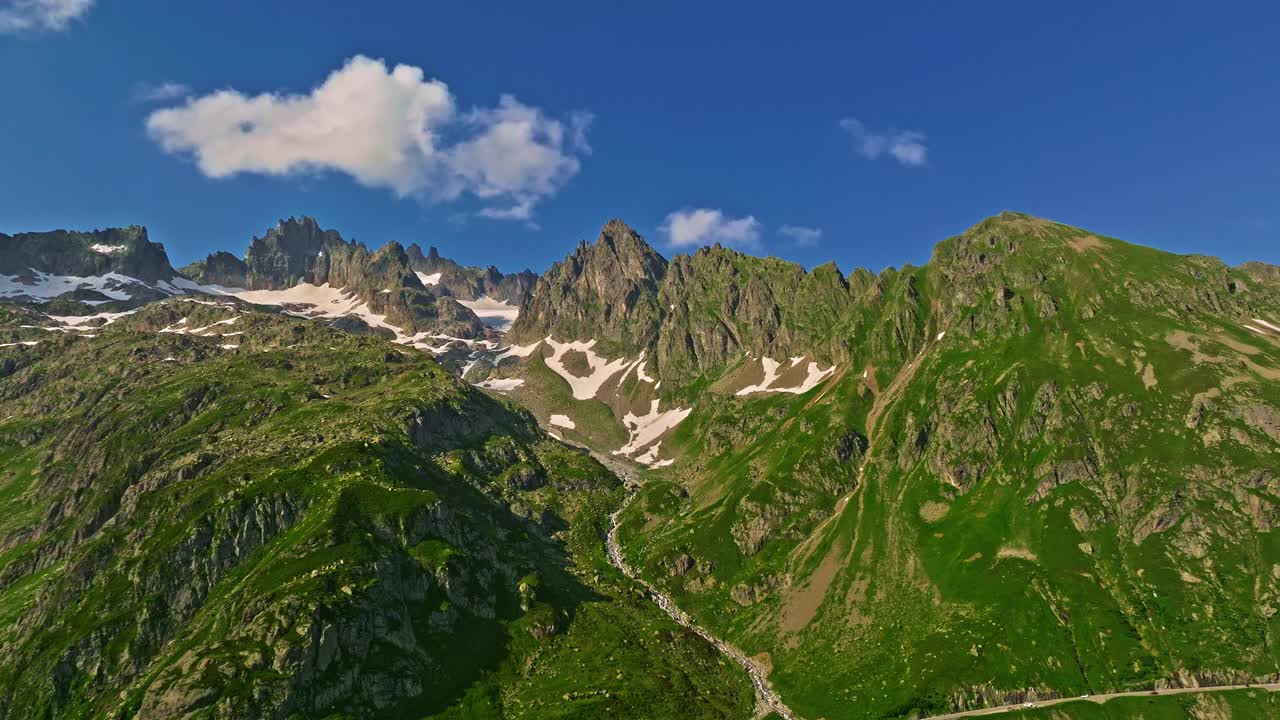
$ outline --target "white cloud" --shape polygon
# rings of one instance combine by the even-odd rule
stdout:
[[[706,245],[718,242],[732,247],[758,248],[762,224],[753,216],[734,218],[726,217],[720,210],[701,208],[673,212],[668,215],[659,230],[666,234],[672,247],[684,247]]]
[[[802,226],[784,225],[777,230],[779,234],[791,240],[792,244],[797,247],[815,247],[818,243],[823,233],[822,229]]]
[[[134,86],[131,92],[131,97],[133,101],[141,103],[162,102],[187,97],[191,92],[191,88],[185,84],[170,82],[165,82],[158,84],[139,83]]]
[[[496,107],[460,112],[446,83],[426,78],[422,68],[402,64],[390,69],[383,61],[356,55],[307,95],[264,93],[252,97],[230,89],[191,99],[184,105],[155,111],[145,121],[151,137],[168,153],[190,154],[203,174],[220,179],[243,173],[285,175],[330,170],[344,172],[366,186],[389,188],[399,195],[432,200],[454,200],[466,193],[491,204],[479,212],[484,217],[529,221],[538,202],[556,193],[580,168],[580,157],[591,151],[584,138],[591,116],[577,113],[563,121],[505,95]]]
[[[860,121],[855,118],[845,118],[840,121],[840,125],[852,138],[857,152],[867,158],[874,159],[886,153],[896,159],[900,164],[911,167],[925,166],[927,159],[927,148],[924,143],[926,136],[920,131],[890,129],[882,132],[872,132]]]
[[[74,21],[85,15],[93,5],[94,0],[0,0],[0,33],[14,33],[33,30],[47,30],[60,31],[65,29]]]

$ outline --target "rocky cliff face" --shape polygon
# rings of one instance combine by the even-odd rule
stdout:
[[[516,343],[540,339],[551,333],[568,340],[597,338],[618,348],[639,349],[651,345],[656,338],[662,314],[657,292],[667,272],[667,261],[622,221],[615,219],[606,224],[593,244],[582,243],[564,261],[556,263],[539,280],[532,296],[508,335]]]
[[[517,306],[523,306],[532,294],[539,276],[527,269],[513,274],[503,274],[492,265],[485,268],[463,266],[447,258],[441,257],[434,245],[424,254],[418,245],[412,244],[407,250],[410,265],[414,270],[429,276],[440,274],[430,289],[448,294],[463,300],[476,300],[486,296],[501,301],[507,301]]]
[[[372,312],[384,316],[407,335],[431,332],[466,338],[485,336],[484,326],[472,311],[448,297],[438,297],[425,287],[414,272],[409,254],[400,244],[392,242],[372,252],[362,243],[345,241],[337,231],[321,229],[315,219],[306,216],[281,221],[262,236],[253,238],[242,262],[224,251],[184,268],[184,272],[198,283],[243,288],[250,290],[285,290],[298,284],[327,285],[345,290],[367,304]]]
[[[0,274],[27,276],[33,271],[57,275],[85,277],[116,273],[149,283],[173,278],[175,274],[162,245],[149,241],[146,229],[141,225],[88,232],[58,231],[16,234],[12,236],[0,234]]]

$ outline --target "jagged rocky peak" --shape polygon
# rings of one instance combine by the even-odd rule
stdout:
[[[485,268],[464,266],[451,259],[443,257],[435,246],[430,246],[425,254],[417,244],[407,247],[408,262],[414,270],[432,278],[431,290],[440,295],[451,295],[463,300],[476,300],[487,297],[521,306],[528,300],[538,279],[537,275],[527,269],[516,273],[504,274],[491,264]]]
[[[534,293],[510,331],[513,341],[527,341],[553,334],[564,339],[599,339],[625,349],[643,348],[652,344],[656,337],[662,313],[658,297],[659,287],[666,276],[668,262],[636,232],[619,219],[606,222],[594,244],[583,242],[564,260],[556,263],[538,280]]]
[[[327,275],[328,263],[327,252],[336,247],[349,245],[336,230],[323,230],[313,217],[304,216],[280,221],[260,238],[254,237],[246,253],[247,281],[250,287],[272,289],[289,287],[301,281],[314,281],[318,275]]]
[[[162,245],[150,241],[145,227],[135,225],[121,228],[111,228],[86,232],[59,230],[44,232],[20,233],[12,236],[0,234],[0,274],[28,277],[37,272],[53,275],[81,277],[100,276],[113,273],[148,282],[172,279],[175,273]]]

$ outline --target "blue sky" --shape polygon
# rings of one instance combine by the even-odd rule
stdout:
[[[280,217],[303,213],[375,247],[389,240],[434,244],[461,262],[541,271],[616,215],[636,227],[666,254],[713,238],[812,265],[834,258],[843,269],[925,262],[935,242],[1003,209],[1022,210],[1168,250],[1280,262],[1280,47],[1276,4],[1072,3],[1048,10],[1045,3],[671,3],[255,2],[195,3],[131,0],[0,0],[0,232],[144,223],[180,265],[220,248],[237,252]]]

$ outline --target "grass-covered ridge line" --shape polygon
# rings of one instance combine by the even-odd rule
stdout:
[[[153,305],[86,338],[58,336],[24,349],[0,380],[0,493],[8,510],[0,525],[0,718],[194,717],[546,717],[603,714],[615,717],[740,717],[753,698],[745,677],[700,639],[674,625],[607,564],[601,540],[609,512],[622,500],[618,480],[589,457],[544,437],[526,412],[465,386],[420,352],[275,315],[177,300]],[[221,348],[221,339],[158,332],[185,317],[193,328],[236,314],[237,349]]]
[[[928,265],[850,282],[860,298],[827,323],[838,329],[829,343],[802,340],[777,356],[830,351],[847,370],[803,396],[731,398],[716,395],[714,368],[690,379],[696,410],[666,442],[682,461],[648,485],[625,516],[621,536],[630,561],[709,628],[765,662],[783,699],[804,717],[906,717],[1042,697],[1274,677],[1280,668],[1274,641],[1280,582],[1276,529],[1280,508],[1280,339],[1246,329],[1250,318],[1280,317],[1280,285],[1258,268],[1229,268],[1213,258],[1173,255],[1022,215],[1005,213],[940,244]],[[774,266],[725,251],[723,256],[760,278]],[[703,315],[722,312],[712,300],[727,289],[703,282],[711,291]]]

